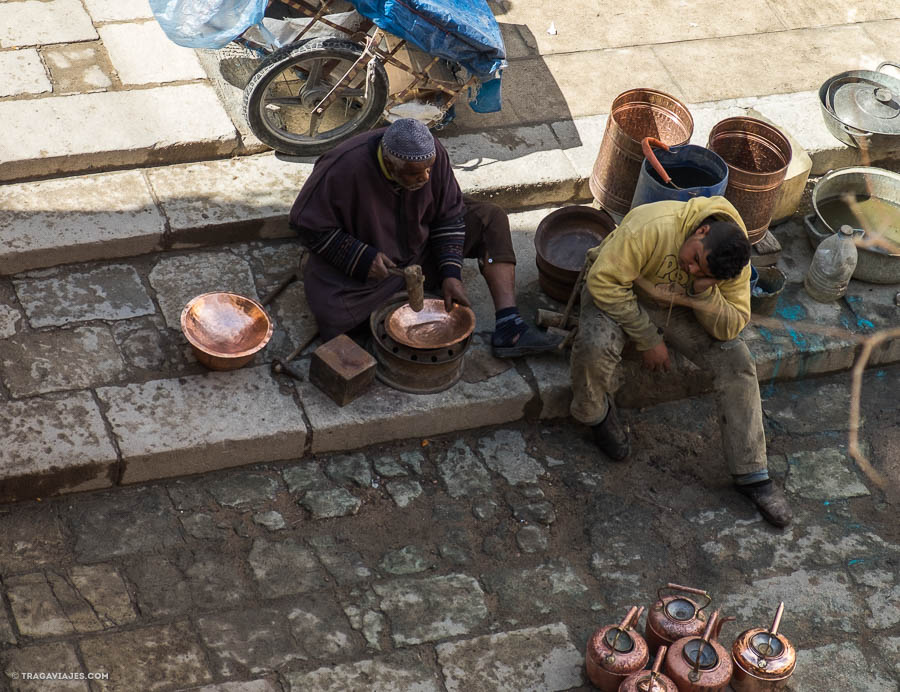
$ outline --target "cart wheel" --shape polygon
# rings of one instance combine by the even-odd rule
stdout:
[[[388,77],[381,62],[375,58],[371,70],[364,68],[347,84],[338,87],[338,96],[322,114],[314,113],[315,107],[332,89],[363,53],[363,48],[352,42],[331,38],[316,38],[286,46],[267,57],[260,65],[244,90],[244,109],[250,128],[259,139],[279,152],[299,156],[314,156],[326,152],[342,141],[375,125],[381,117],[388,96]],[[373,77],[366,88],[367,73],[371,71]]]

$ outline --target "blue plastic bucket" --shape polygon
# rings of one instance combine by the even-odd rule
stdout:
[[[667,151],[661,149],[653,151],[657,159],[680,190],[665,184],[646,158],[642,163],[637,184],[630,209],[645,204],[665,200],[688,201],[695,197],[710,197],[724,194],[728,181],[728,166],[720,156],[707,148],[696,145],[687,144],[682,146],[674,147]]]

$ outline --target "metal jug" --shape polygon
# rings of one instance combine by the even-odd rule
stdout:
[[[764,692],[783,689],[794,670],[796,662],[796,652],[789,640],[777,632],[784,609],[784,603],[780,602],[771,627],[767,630],[763,628],[749,629],[739,634],[732,646],[732,658],[734,665],[734,674],[731,684],[735,692]]]
[[[633,674],[624,680],[618,688],[618,692],[678,692],[675,683],[665,675],[659,672],[667,650],[667,646],[661,646],[658,650],[652,667],[649,671],[643,670]]]
[[[724,689],[732,677],[733,665],[729,652],[716,640],[724,622],[735,619],[731,617],[720,620],[718,610],[711,615],[702,637],[693,636],[680,639],[669,648],[665,661],[665,673],[674,681],[680,692],[713,692]]]
[[[652,653],[661,645],[669,646],[677,640],[684,637],[701,635],[707,624],[707,616],[702,612],[711,602],[712,598],[706,591],[673,583],[669,583],[657,591],[658,600],[649,608],[645,630],[645,638]],[[675,595],[663,596],[662,592],[668,590],[699,595],[706,599],[702,606],[690,598]]]
[[[590,682],[604,692],[616,692],[624,679],[645,667],[649,659],[649,652],[645,639],[633,629],[645,608],[632,606],[620,624],[608,625],[597,630],[588,642],[586,654],[586,668]]]

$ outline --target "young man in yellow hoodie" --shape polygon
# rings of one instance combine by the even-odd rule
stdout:
[[[581,297],[579,329],[573,345],[571,371],[574,396],[570,411],[575,419],[590,426],[597,445],[612,460],[624,460],[631,454],[627,431],[619,421],[610,394],[619,388],[615,370],[628,339],[634,342],[648,370],[670,370],[670,346],[713,375],[725,458],[738,491],[750,498],[767,521],[782,528],[790,523],[792,514],[784,492],[769,478],[759,389],[754,360],[739,335],[750,318],[750,245],[745,227],[736,209],[723,197],[695,198],[687,202],[667,201],[643,205],[632,210],[602,244],[588,253],[589,268]]]

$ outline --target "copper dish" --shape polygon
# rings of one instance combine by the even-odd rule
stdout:
[[[182,331],[193,349],[198,361],[212,370],[230,370],[239,368],[248,363],[269,341],[273,332],[273,325],[263,307],[254,300],[237,294],[225,292],[211,292],[194,297],[183,309],[180,321]]]
[[[385,330],[396,341],[411,348],[424,349],[446,348],[462,341],[473,333],[475,325],[475,314],[470,308],[456,304],[449,313],[445,310],[443,298],[424,298],[424,308],[418,312],[413,311],[408,302],[398,308],[385,320]]]

